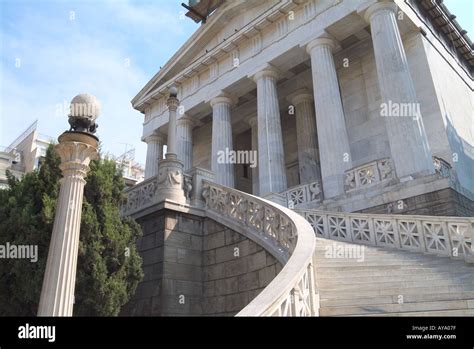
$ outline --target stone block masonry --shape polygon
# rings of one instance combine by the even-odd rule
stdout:
[[[242,309],[266,287],[282,268],[275,258],[254,242],[239,234],[209,219],[205,219],[203,227],[203,298],[202,315],[233,316]]]
[[[237,233],[210,219],[177,212],[162,210],[139,219],[144,234],[138,242],[138,249],[143,261],[144,279],[139,285],[133,298],[122,310],[121,315],[128,316],[233,316],[241,310],[267,286],[282,268],[275,258],[255,243],[244,236]]]

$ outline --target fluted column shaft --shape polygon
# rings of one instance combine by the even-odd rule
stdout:
[[[256,74],[253,78],[257,85],[257,102],[258,106],[257,110],[258,126],[258,141],[259,191],[260,195],[264,196],[270,193],[279,193],[287,189],[287,182],[284,151],[277,88],[277,80],[278,74],[276,70],[269,67]]]
[[[179,104],[179,100],[175,97],[171,97],[167,99],[167,104],[169,112],[168,132],[167,147],[167,153],[176,154],[177,150],[176,139],[176,134],[177,118],[176,114]]]
[[[153,134],[145,138],[145,141],[147,144],[146,163],[145,168],[145,179],[152,178],[158,174],[158,166],[159,160],[163,159],[163,151],[164,137],[157,134]]]
[[[217,183],[233,188],[235,187],[235,179],[234,164],[222,154],[228,154],[229,151],[233,151],[232,125],[231,118],[231,108],[235,101],[229,96],[225,94],[221,94],[220,96],[216,97],[211,100],[211,106],[213,111],[212,132],[212,170],[215,174],[215,179]]]
[[[307,91],[304,90],[298,91],[289,99],[295,108],[297,135],[298,156],[300,181],[301,184],[308,183],[320,180],[318,144],[316,125],[316,121],[314,109],[313,95]]]
[[[312,70],[316,116],[321,168],[322,184],[325,197],[329,198],[344,194],[344,172],[351,167],[350,151],[344,115],[337,74],[333,58],[333,50],[335,47],[335,41],[327,38],[318,38],[309,43],[307,50],[311,57]]]
[[[251,127],[251,147],[252,151],[256,151],[258,155],[258,122],[257,117],[253,117],[247,120]],[[251,169],[252,171],[252,194],[258,196],[259,194],[259,163],[257,162],[257,165]],[[257,157],[257,161],[258,161],[258,156]]]
[[[383,102],[386,106],[393,105],[411,105],[416,109],[418,103],[414,86],[396,19],[397,7],[395,3],[378,3],[371,6],[365,13],[365,19],[370,23],[379,84]],[[384,115],[386,122],[386,126],[392,157],[397,175],[401,179],[417,174],[425,174],[434,173],[434,168],[432,157],[423,123],[422,116],[413,114],[414,115]]]
[[[62,160],[60,167],[63,173],[53,228],[38,311],[38,316],[72,316],[73,312],[74,296],[81,217],[84,187],[86,182],[84,179],[89,169],[90,160],[97,156],[98,141],[90,136],[82,134],[76,137],[75,132],[63,134],[59,139],[59,143],[55,148]],[[76,139],[66,139],[71,137]]]
[[[177,145],[176,147],[177,151],[178,159],[182,161],[184,165],[184,171],[191,169],[193,164],[192,151],[192,146],[193,142],[192,137],[192,132],[194,124],[193,120],[189,116],[184,116],[177,121],[176,137],[177,139]]]

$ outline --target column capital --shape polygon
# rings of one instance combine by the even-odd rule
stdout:
[[[326,46],[330,48],[331,52],[333,52],[339,47],[339,43],[334,39],[330,37],[326,36],[325,36],[314,39],[308,43],[306,47],[306,50],[310,55],[314,48],[322,46]]]
[[[192,127],[196,126],[197,124],[196,120],[190,116],[189,116],[185,114],[182,117],[177,120],[177,125],[184,125],[188,124]]]
[[[169,97],[167,100],[167,105],[170,111],[176,111],[180,104],[180,102],[178,98],[174,97]]]
[[[156,131],[150,135],[143,138],[143,141],[148,144],[151,143],[164,143],[166,138],[166,136],[162,133],[158,131]]]
[[[381,11],[385,11],[392,12],[396,14],[398,10],[398,7],[396,3],[392,2],[388,2],[384,1],[385,2],[378,2],[370,6],[366,9],[362,11],[359,11],[359,14],[362,15],[365,21],[370,24],[370,21],[373,15],[380,12]]]
[[[258,120],[257,116],[251,116],[249,117],[248,117],[244,120],[253,128],[257,126]]]
[[[275,79],[275,80],[279,78],[280,74],[279,70],[273,66],[269,64],[268,63],[265,67],[250,77],[256,82],[262,78],[265,77],[269,77]]]
[[[237,104],[237,100],[238,101],[236,97],[226,92],[222,91],[210,100],[210,104],[212,108],[213,107],[217,104],[229,104],[231,107]]]
[[[303,88],[296,91],[288,96],[287,99],[291,104],[296,105],[306,101],[308,102],[312,102],[314,101],[314,97],[312,92],[305,88]]]

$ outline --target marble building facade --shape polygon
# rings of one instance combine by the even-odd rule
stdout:
[[[178,101],[176,131],[176,152],[186,171],[196,167],[215,171],[217,183],[263,197],[281,196],[286,203],[345,211],[381,210],[420,213],[457,214],[473,212],[474,136],[472,62],[460,53],[462,48],[450,48],[443,44],[443,35],[435,30],[436,23],[413,1],[320,0],[250,1],[225,1],[193,35],[132,101],[133,107],[144,114],[143,139],[147,144],[146,179],[155,176],[167,141],[169,113],[167,103],[171,86],[178,89]],[[221,163],[217,162],[217,151],[226,149],[258,152],[258,165],[254,169],[245,164]],[[427,202],[426,195],[444,192],[454,197],[455,207],[437,211],[425,205],[418,210],[415,202]],[[409,198],[418,198],[408,207]]]

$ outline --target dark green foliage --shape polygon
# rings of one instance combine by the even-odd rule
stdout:
[[[136,249],[136,241],[141,233],[139,225],[132,219],[120,217],[119,206],[122,199],[124,185],[123,180],[113,161],[107,160],[96,160],[91,163],[84,194],[75,297],[74,315],[113,316],[118,314],[122,305],[130,299],[143,275],[141,268],[141,260]],[[56,202],[59,191],[59,181],[61,174],[59,167],[60,161],[51,146],[39,170],[25,175],[21,181],[9,175],[9,189],[0,191],[0,244],[38,245],[38,261],[33,263],[25,259],[0,259],[0,315],[4,316],[17,315],[32,316],[36,315],[53,224]]]

